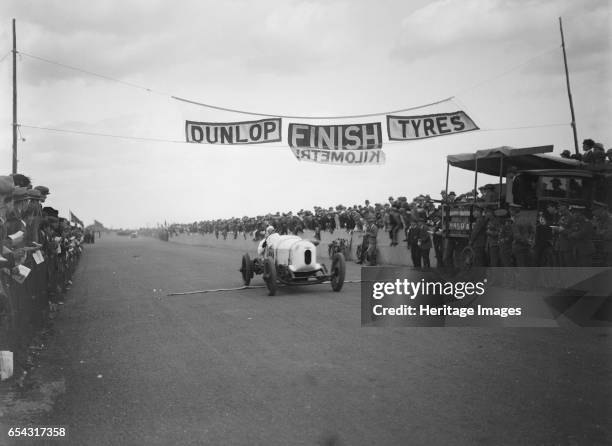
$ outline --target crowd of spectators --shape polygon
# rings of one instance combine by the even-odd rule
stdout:
[[[250,217],[211,220],[196,222],[189,224],[172,224],[168,228],[171,235],[186,232],[208,234],[214,234],[215,238],[240,237],[251,237],[256,241],[261,239],[267,226],[273,226],[279,234],[300,234],[307,230],[313,231],[316,238],[320,240],[322,231],[327,231],[333,234],[336,230],[363,230],[369,220],[374,221],[379,228],[389,232],[393,245],[397,245],[399,241],[399,234],[407,229],[411,221],[422,220],[433,218],[437,207],[435,201],[428,195],[420,195],[409,202],[406,197],[389,197],[386,203],[372,203],[366,199],[362,205],[355,205],[347,207],[343,205],[325,208],[315,206],[312,211],[302,209],[295,213],[291,212],[283,213],[279,212]]]
[[[73,271],[82,251],[83,229],[73,225],[65,218],[60,217],[58,211],[52,207],[44,205],[51,191],[45,186],[33,187],[30,178],[21,174],[0,176],[0,350],[14,352],[14,364],[23,370],[27,369],[28,345],[36,331],[42,327],[47,319],[63,302],[65,292],[70,288]]]
[[[339,205],[327,208],[315,206],[313,210],[283,213],[279,212],[253,217],[222,219],[170,225],[167,232],[170,236],[185,232],[190,233],[213,234],[218,239],[250,237],[257,241],[264,237],[265,228],[272,225],[278,233],[299,235],[305,230],[314,231],[315,238],[321,240],[321,231],[360,230],[365,235],[358,262],[372,264],[367,255],[376,250],[379,230],[388,233],[391,247],[405,243],[410,250],[413,266],[430,267],[430,249],[434,249],[437,266],[457,264],[457,257],[466,255],[469,261],[478,266],[576,266],[589,264],[588,258],[594,253],[593,238],[601,242],[606,264],[612,264],[612,218],[605,203],[593,203],[593,214],[586,215],[584,206],[568,206],[554,202],[556,178],[551,179],[551,202],[541,212],[535,225],[523,225],[518,217],[523,207],[520,203],[498,209],[500,203],[512,204],[511,190],[505,190],[505,185],[487,184],[479,188],[477,193],[471,190],[458,195],[452,192],[441,191],[439,199],[432,199],[430,195],[420,195],[410,200],[402,196],[373,204],[367,199],[363,204],[350,206]],[[472,217],[471,231],[463,241],[450,240],[442,225],[442,217],[447,205],[473,203],[477,205]],[[586,139],[583,145],[584,154],[579,160],[589,164],[612,164],[612,148],[605,154],[602,144]],[[570,157],[566,150],[561,156]],[[467,248],[467,254],[461,252]]]

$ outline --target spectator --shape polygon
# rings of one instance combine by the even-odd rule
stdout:
[[[472,248],[474,252],[473,266],[486,266],[486,257],[485,253],[487,233],[486,235],[487,227],[487,220],[483,214],[483,210],[479,207],[474,207],[473,214],[474,221],[472,225],[472,230],[470,235],[469,244]]]
[[[594,229],[592,223],[584,216],[585,206],[571,206],[570,210],[574,218],[574,223],[569,230],[568,238],[570,239],[576,258],[575,256],[576,261],[574,266],[587,267],[591,266],[593,253],[595,252],[595,248],[593,242]]]
[[[593,150],[592,150],[595,144],[595,142],[591,139],[584,139],[582,145],[582,149],[584,153],[582,156],[582,161],[586,162],[587,163],[592,163],[593,161]]]
[[[431,237],[430,237],[428,225],[427,226],[425,213],[421,213],[419,216],[418,227],[418,239],[417,244],[419,249],[419,253],[420,257],[419,264],[426,268],[430,268],[430,252],[432,245]]]

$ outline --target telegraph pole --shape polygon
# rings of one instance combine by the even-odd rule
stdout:
[[[15,20],[13,17],[12,22],[13,44],[13,51],[12,49],[13,57],[13,148],[12,169],[12,173],[15,174],[17,173],[17,82],[16,59],[16,33]]]
[[[562,19],[563,18],[559,17],[560,30],[565,69],[567,89],[569,100],[571,115],[571,123],[573,134],[575,149],[576,154],[579,155],[578,140],[577,136],[574,109],[570,85],[566,53],[564,39],[562,24]]]

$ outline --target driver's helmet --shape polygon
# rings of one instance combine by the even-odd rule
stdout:
[[[267,236],[271,235],[275,230],[273,226],[268,226],[265,231],[266,235]]]

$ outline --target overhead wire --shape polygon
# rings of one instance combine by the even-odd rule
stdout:
[[[171,95],[149,87],[126,81],[113,77],[52,60],[22,51],[17,51],[18,54],[37,60],[93,76],[129,87],[156,94],[166,96],[174,100],[201,106],[212,109],[229,112],[257,116],[293,119],[323,120],[328,119],[347,119],[371,117],[393,114],[429,107],[450,101],[467,111],[465,104],[457,98],[458,95],[466,93],[474,89],[503,77],[521,68],[536,59],[560,47],[558,45],[547,49],[512,67],[492,77],[476,83],[469,87],[462,90],[456,95],[441,99],[427,104],[381,112],[350,115],[322,116],[310,116],[266,113],[243,110],[227,107],[218,106]],[[39,130],[74,134],[151,142],[186,143],[186,141],[160,138],[144,137],[67,129],[20,124],[23,127]],[[541,125],[500,128],[482,128],[478,131],[492,131],[517,130],[564,126],[568,124],[545,124]],[[413,141],[389,141],[384,145],[401,144]],[[265,145],[264,147],[280,147],[285,148],[288,146],[281,146]],[[0,61],[3,61],[12,51],[11,49]],[[232,144],[236,145],[250,145],[248,144]]]
[[[12,52],[12,50],[9,51],[9,52],[5,54],[1,59],[0,57],[0,63],[2,63]]]
[[[458,96],[463,94],[499,79],[523,67],[542,56],[551,52],[555,50],[559,50],[561,47],[560,45],[556,45],[541,52],[518,64],[508,68],[505,70],[491,77],[475,83],[470,86],[460,91],[454,95]]]
[[[147,87],[113,77],[52,60],[22,51],[18,51],[17,53],[30,58],[96,77],[126,86],[169,97],[174,100],[217,110],[240,114],[244,114],[253,116],[274,117],[293,119],[323,120],[328,119],[349,119],[378,116],[409,111],[428,107],[449,101],[453,98],[451,97],[445,98],[425,104],[398,109],[364,114],[331,116],[310,116],[268,113],[243,110],[229,107],[219,106],[176,96]]]
[[[18,129],[21,127],[38,130],[62,133],[111,138],[147,142],[157,142],[179,144],[193,144],[207,147],[220,146],[229,146],[233,147],[250,146],[256,146],[262,148],[275,148],[286,149],[291,146],[285,145],[263,144],[239,144],[241,143],[227,145],[221,144],[205,144],[188,142],[184,140],[169,139],[163,138],[143,137],[106,133],[47,127],[24,124],[18,124]],[[564,123],[558,123],[556,124],[549,124],[513,127],[501,128],[479,129],[478,131],[484,132],[495,131],[520,130],[542,128],[567,126],[570,124]],[[423,139],[413,139],[415,140],[389,141],[383,143],[382,147],[393,145],[413,143]]]
[[[121,84],[130,87],[165,96],[169,96],[169,94],[154,89],[130,82],[125,81],[117,78],[87,70],[59,62],[54,61],[38,56],[21,51],[17,51],[17,53],[43,62],[86,74],[106,80]]]
[[[207,104],[187,99],[174,96],[171,96],[172,99],[183,102],[223,111],[241,114],[253,115],[257,116],[295,119],[316,120],[331,119],[351,119],[386,115],[404,112],[429,107],[452,100],[453,96],[426,104],[400,109],[382,112],[378,112],[365,114],[329,116],[309,116],[297,115],[275,114],[252,112]]]

